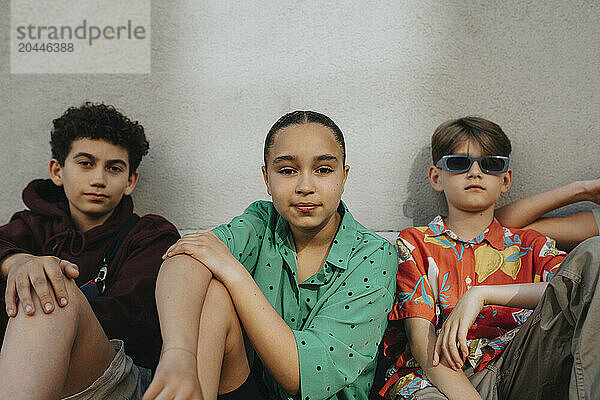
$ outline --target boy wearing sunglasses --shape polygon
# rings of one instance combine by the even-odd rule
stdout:
[[[600,266],[600,238],[591,238],[580,245],[568,256],[556,248],[554,241],[533,230],[505,228],[494,217],[494,207],[501,194],[509,190],[513,172],[509,169],[510,141],[498,125],[482,118],[466,117],[442,123],[432,136],[433,165],[429,170],[429,181],[434,189],[444,193],[448,206],[448,216],[437,216],[428,226],[409,228],[401,232],[397,241],[400,261],[397,283],[396,302],[389,316],[390,322],[384,341],[384,357],[393,363],[386,372],[386,383],[379,393],[387,398],[433,399],[562,398],[600,398],[600,388],[595,384],[600,376],[600,347],[595,338],[600,322],[600,299],[594,299]]]

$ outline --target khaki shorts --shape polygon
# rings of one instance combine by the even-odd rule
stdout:
[[[592,210],[593,215],[595,219],[598,229],[599,233],[600,231],[600,208],[596,208]]]
[[[114,339],[109,342],[114,346],[116,353],[111,363],[105,372],[92,383],[89,387],[78,393],[68,397],[63,400],[139,400],[149,385],[151,380],[151,371],[145,368],[136,366],[130,357],[125,354],[123,341]]]

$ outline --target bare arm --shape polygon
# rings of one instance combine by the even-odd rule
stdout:
[[[504,285],[489,285],[473,287],[475,293],[484,300],[484,305],[500,305],[510,307],[533,309],[537,306],[547,286],[547,282],[540,282],[536,283],[531,283]]]
[[[473,286],[459,300],[440,330],[435,346],[433,357],[433,364],[437,365],[441,357],[446,362],[454,369],[462,368],[463,360],[459,351],[459,346],[463,353],[468,353],[467,338],[467,332],[473,324],[477,316],[485,305],[499,305],[532,309],[536,307],[547,286],[547,282],[505,285]]]
[[[534,229],[543,234],[556,240],[560,248],[571,249],[582,241],[592,236],[598,235],[598,227],[594,217],[591,212],[583,212],[564,217],[552,218],[541,218],[544,214],[564,206],[582,201],[590,201],[600,204],[600,179],[595,180],[579,181],[522,199],[495,210],[495,215],[502,225],[509,227]]]
[[[434,332],[434,327],[428,320],[421,318],[409,318],[404,320],[405,327],[411,350],[414,357],[423,369],[428,379],[443,393],[451,400],[474,399],[482,400],[480,396],[465,375],[461,369],[455,370],[449,367],[444,361],[434,366],[432,362],[437,337]]]
[[[563,217],[544,218],[540,219],[525,227],[528,229],[533,229],[543,234],[556,240],[558,247],[566,251],[570,251],[580,243],[588,238],[599,235],[598,225],[592,211],[586,211]]]
[[[273,308],[246,269],[231,253],[230,249],[212,232],[201,232],[185,236],[167,251],[167,261],[172,257],[184,257],[199,260],[208,272],[225,285],[232,299],[241,322],[257,353],[271,374],[288,393],[297,394],[300,384],[299,357],[294,333]],[[164,319],[159,306],[159,313],[161,317],[161,325],[166,325],[175,332],[194,329],[196,344],[199,318],[196,316],[195,325],[185,325],[177,319],[183,318],[190,311],[177,310],[175,315],[169,314],[168,321]],[[157,300],[163,302],[165,307],[171,301],[180,303],[175,295],[172,300],[158,292]],[[193,344],[191,334],[190,332],[184,344],[181,338],[172,344],[179,347]],[[171,334],[165,330],[163,334],[166,350],[171,342]],[[194,299],[193,307],[197,307],[198,299]],[[176,307],[169,307],[169,312]],[[185,274],[179,279],[185,279]],[[181,292],[180,286],[176,291]],[[189,303],[185,307],[191,307]]]

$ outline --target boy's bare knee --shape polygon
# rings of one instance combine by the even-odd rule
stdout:
[[[65,284],[68,297],[68,304],[62,307],[55,307],[51,313],[45,314],[42,310],[42,305],[40,300],[35,291],[32,291],[32,299],[36,307],[36,313],[32,316],[28,316],[24,314],[20,313],[16,317],[23,317],[26,322],[29,318],[30,322],[38,319],[44,322],[55,324],[59,318],[61,323],[69,324],[71,322],[76,323],[80,314],[85,311],[86,306],[89,310],[89,305],[87,300],[81,291],[73,280],[70,279],[65,281]]]
[[[74,280],[70,279],[65,282],[65,284],[68,297],[68,305],[62,308],[67,309],[72,309],[70,311],[78,314],[82,312],[87,309],[90,309],[88,300],[78,287]]]

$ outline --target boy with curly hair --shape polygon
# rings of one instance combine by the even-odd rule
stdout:
[[[155,282],[164,251],[180,237],[175,227],[161,216],[149,215],[140,218],[133,214],[132,194],[139,177],[137,169],[149,146],[142,126],[108,105],[87,103],[79,107],[70,108],[59,118],[54,120],[51,138],[52,158],[49,163],[50,180],[33,180],[23,191],[23,200],[29,209],[15,214],[7,225],[0,227],[0,273],[5,286],[4,297],[6,313],[2,312],[0,331],[5,334],[0,356],[0,384],[4,398],[29,399],[67,398],[71,399],[140,398],[151,379],[151,370],[156,368],[162,344],[154,295]],[[102,264],[108,247],[120,232],[125,235],[109,265]],[[88,287],[99,286],[99,295],[86,297],[78,287],[87,283]]]

